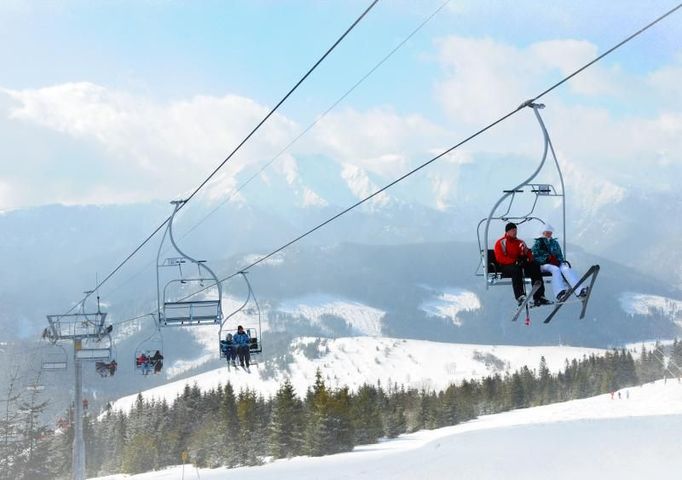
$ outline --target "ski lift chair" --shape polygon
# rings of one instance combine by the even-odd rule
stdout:
[[[503,274],[495,258],[493,246],[495,241],[490,239],[490,230],[491,224],[513,222],[519,225],[537,222],[539,226],[547,223],[535,214],[540,201],[547,199],[559,199],[561,204],[562,228],[566,232],[565,197],[565,187],[562,173],[547,131],[539,112],[545,105],[529,102],[522,105],[532,108],[543,134],[543,154],[538,166],[531,176],[510,190],[504,190],[501,198],[495,203],[488,216],[480,221],[477,228],[478,245],[480,254],[480,261],[475,275],[484,277],[487,290],[490,286],[503,285],[510,285],[511,281],[508,275]],[[550,152],[559,182],[558,188],[548,183],[536,183],[534,180],[546,164],[547,157]],[[527,211],[518,212],[518,200],[522,195],[527,198],[530,193],[532,201]],[[562,250],[566,255],[566,236],[564,235],[562,243]],[[543,273],[546,282],[551,281],[551,274]],[[525,283],[531,283],[530,278],[524,278]]]
[[[134,368],[136,373],[144,375],[151,373],[158,373],[163,366],[162,359],[155,361],[152,359],[158,351],[163,357],[163,340],[159,326],[157,324],[154,331],[150,336],[145,339],[136,347],[134,357]]]
[[[113,357],[113,342],[110,334],[108,333],[100,338],[85,338],[80,341],[75,342],[75,356],[77,359],[91,361],[102,361],[109,362]]]
[[[244,280],[247,287],[247,294],[243,303],[235,310],[225,317],[221,325],[219,332],[219,350],[221,358],[226,358],[226,354],[220,346],[220,343],[223,339],[223,332],[228,322],[233,323],[235,331],[237,324],[233,321],[238,314],[245,316],[245,324],[244,329],[248,334],[250,339],[249,350],[251,354],[258,354],[262,353],[261,332],[261,312],[260,307],[249,280],[246,271],[238,272]],[[256,364],[256,360],[252,359],[251,363]]]
[[[495,258],[494,250],[491,246],[490,227],[493,222],[508,222],[512,221],[518,225],[531,222],[537,222],[544,225],[544,221],[535,215],[536,208],[541,199],[559,199],[561,206],[562,225],[564,234],[562,241],[562,251],[566,257],[566,216],[565,187],[562,173],[548,133],[539,111],[544,105],[527,101],[520,107],[528,107],[532,108],[543,135],[543,154],[538,166],[531,176],[510,190],[504,190],[501,198],[495,203],[488,216],[479,222],[477,232],[480,261],[476,274],[485,278],[486,289],[498,285],[511,285],[511,279],[501,271],[500,267]],[[581,300],[582,306],[580,318],[584,317],[593,285],[599,272],[599,265],[592,265],[576,285],[567,292],[568,297],[579,286],[583,284],[587,285],[588,295]],[[559,187],[546,183],[533,182],[545,165],[549,152],[552,157],[554,166],[559,180]],[[529,194],[533,195],[530,208],[525,212],[520,214],[514,209],[516,198],[522,194]],[[556,302],[552,311],[543,322],[548,323],[566,301]],[[545,283],[551,282],[551,274],[542,272]],[[527,308],[528,297],[524,303],[517,311],[513,319],[516,319],[522,307]],[[525,283],[530,284],[532,279],[524,278]],[[525,324],[529,324],[528,316]]]
[[[41,366],[43,370],[56,371],[66,370],[68,366],[68,357],[66,351],[61,345],[55,344],[50,344],[43,347],[41,354]]]
[[[178,246],[173,236],[173,222],[178,211],[185,201],[173,201],[174,210],[170,218],[157,254],[157,298],[158,320],[160,326],[185,326],[213,324],[218,325],[222,322],[223,316],[221,304],[222,298],[222,286],[216,275],[206,264],[205,260],[197,260],[184,253]],[[166,239],[170,241],[171,246],[179,256],[167,258],[162,261],[161,255]],[[182,265],[192,265],[196,267],[197,276],[186,276]],[[210,289],[205,288],[205,284],[209,285]],[[200,297],[200,292],[207,292]],[[215,295],[213,287],[218,291]]]

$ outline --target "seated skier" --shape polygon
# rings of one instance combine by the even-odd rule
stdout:
[[[233,338],[241,366],[248,370],[250,365],[250,337],[241,325],[239,325],[236,333]]]
[[[535,293],[533,297],[535,307],[536,306],[551,304],[544,296],[544,285],[540,269],[540,265],[536,262],[531,251],[527,246],[525,242],[517,238],[517,225],[509,221],[505,227],[505,235],[497,241],[494,248],[495,258],[501,269],[502,273],[507,275],[511,278],[514,295],[519,305],[523,304],[526,299],[524,292],[523,281],[524,276],[530,277],[533,284],[539,284],[539,288]]]
[[[163,366],[163,356],[159,350],[156,350],[155,354],[149,358],[149,361],[152,366],[153,364],[153,370],[154,374],[159,374]]]
[[[237,354],[236,350],[236,346],[233,339],[233,335],[231,333],[227,333],[225,340],[220,340],[220,348],[228,363],[228,365],[236,366],[235,360]]]
[[[552,286],[557,302],[562,302],[567,299],[566,295],[569,288],[573,288],[579,281],[578,276],[575,272],[565,260],[559,243],[556,239],[552,237],[554,229],[550,224],[544,224],[540,237],[536,238],[532,250],[533,256],[540,265],[541,272],[548,272],[552,274]],[[583,287],[577,295],[580,299],[588,294],[588,287]]]

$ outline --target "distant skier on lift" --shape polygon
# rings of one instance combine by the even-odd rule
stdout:
[[[515,298],[519,305],[523,305],[526,300],[523,283],[524,276],[530,277],[533,284],[538,286],[533,295],[534,305],[537,306],[551,304],[544,296],[544,285],[540,269],[540,265],[534,260],[532,251],[527,246],[525,242],[517,238],[517,225],[509,221],[505,227],[505,235],[497,241],[494,248],[495,260],[500,266],[502,273],[511,277],[512,285]]]
[[[243,326],[239,325],[236,333],[233,338],[233,340],[237,348],[237,354],[239,358],[240,364],[245,370],[249,371],[250,363],[250,344],[251,340],[249,334],[244,330]]]

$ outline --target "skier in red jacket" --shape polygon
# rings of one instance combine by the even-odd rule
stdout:
[[[523,285],[523,280],[524,276],[528,276],[534,284],[539,282],[540,287],[534,295],[533,299],[536,306],[549,304],[550,303],[544,296],[544,284],[539,264],[534,260],[532,252],[523,241],[517,238],[517,225],[509,221],[505,227],[505,235],[496,242],[494,250],[496,262],[500,265],[502,273],[511,277],[514,295],[519,305],[525,301],[525,297]]]

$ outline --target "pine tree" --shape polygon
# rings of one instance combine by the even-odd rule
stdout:
[[[122,470],[124,473],[133,474],[145,472],[153,469],[154,465],[153,461],[154,455],[150,453],[150,448],[153,448],[157,443],[157,439],[153,432],[143,432],[141,431],[132,435],[127,441],[123,450],[122,463]]]
[[[510,387],[511,403],[512,408],[520,408],[525,406],[525,393],[523,387],[523,383],[521,375],[518,371],[512,374]]]
[[[334,453],[348,451],[352,450],[354,445],[353,438],[353,431],[351,407],[351,399],[348,387],[344,387],[334,393],[329,404],[329,419],[330,425],[329,429],[332,439],[329,453]]]
[[[438,428],[441,426],[439,421],[440,413],[440,408],[437,395],[434,393],[423,390],[420,395],[421,401],[419,412],[418,422],[420,426],[419,428],[432,429]]]
[[[477,414],[477,403],[479,403],[477,393],[479,390],[476,381],[468,381],[464,380],[458,389],[456,397],[457,402],[456,407],[458,411],[458,416],[457,421],[466,421],[475,418]]]
[[[407,423],[402,405],[398,402],[391,402],[384,419],[385,433],[386,437],[390,438],[394,438],[401,434],[406,432],[406,427]]]
[[[384,434],[389,438],[394,438],[407,431],[407,417],[405,413],[405,408],[407,396],[404,388],[400,388],[396,385],[392,388],[390,388],[387,394],[383,395],[382,408],[383,423],[385,428]]]
[[[249,390],[245,390],[240,392],[237,398],[237,416],[239,423],[239,432],[240,430],[239,442],[240,464],[245,465],[257,465],[262,463],[258,455],[259,449],[258,444],[263,437],[262,432],[258,429],[259,420],[257,414],[257,398],[255,392]]]
[[[109,409],[103,418],[98,424],[95,429],[97,440],[97,453],[94,455],[100,459],[100,472],[104,474],[112,474],[121,471],[121,462],[123,455],[123,451],[126,439],[127,415],[121,412],[114,412]]]
[[[316,372],[316,379],[314,384],[312,390],[308,392],[306,404],[307,416],[305,436],[305,453],[312,456],[319,456],[328,454],[333,437],[332,424],[329,413],[330,394],[327,389],[322,378],[321,372],[318,368]]]
[[[39,423],[39,419],[49,403],[41,398],[40,371],[27,387],[27,391],[19,395],[15,404],[17,417],[14,442],[15,446],[14,467],[13,478],[17,480],[31,479],[38,480],[51,478],[44,473],[43,465],[47,462],[47,452],[45,446],[46,442],[41,443],[41,439],[46,438],[49,432],[46,426]]]
[[[229,467],[233,467],[239,464],[239,450],[240,428],[237,413],[236,399],[232,385],[229,381],[222,392],[222,399],[220,405],[220,420],[222,443],[221,454],[223,464]]]
[[[289,379],[286,379],[276,394],[273,402],[271,419],[269,429],[269,450],[271,455],[276,458],[290,457],[298,455],[302,453],[303,440],[303,403],[296,397],[294,389]]]
[[[74,436],[73,417],[73,410],[71,408],[64,413],[64,423],[54,435],[52,435],[48,442],[49,446],[48,449],[50,453],[50,460],[45,466],[46,472],[52,475],[52,478],[61,478],[67,475],[71,471],[72,465],[72,449]]]
[[[175,424],[172,409],[165,399],[158,403],[156,408],[157,412],[154,421],[154,432],[157,432],[159,440],[158,456],[154,461],[156,468],[160,468],[171,465],[177,464],[180,457],[178,452],[182,451],[183,446],[179,431]]]
[[[682,341],[680,341],[676,338],[672,346],[669,360],[669,364],[672,371],[678,379],[682,377]]]
[[[369,444],[374,443],[383,435],[384,430],[379,402],[380,402],[379,390],[375,387],[366,384],[361,386],[353,398],[351,410],[355,444]]]
[[[535,404],[543,405],[551,402],[555,399],[553,393],[551,390],[551,373],[547,365],[545,357],[541,356],[540,364],[538,370],[539,384]]]
[[[0,400],[0,446],[0,479],[16,478],[18,457],[21,450],[18,440],[18,433],[20,425],[20,416],[18,412],[18,404],[21,396],[19,388],[19,376],[18,369],[12,368],[10,371],[7,385],[4,394]]]

